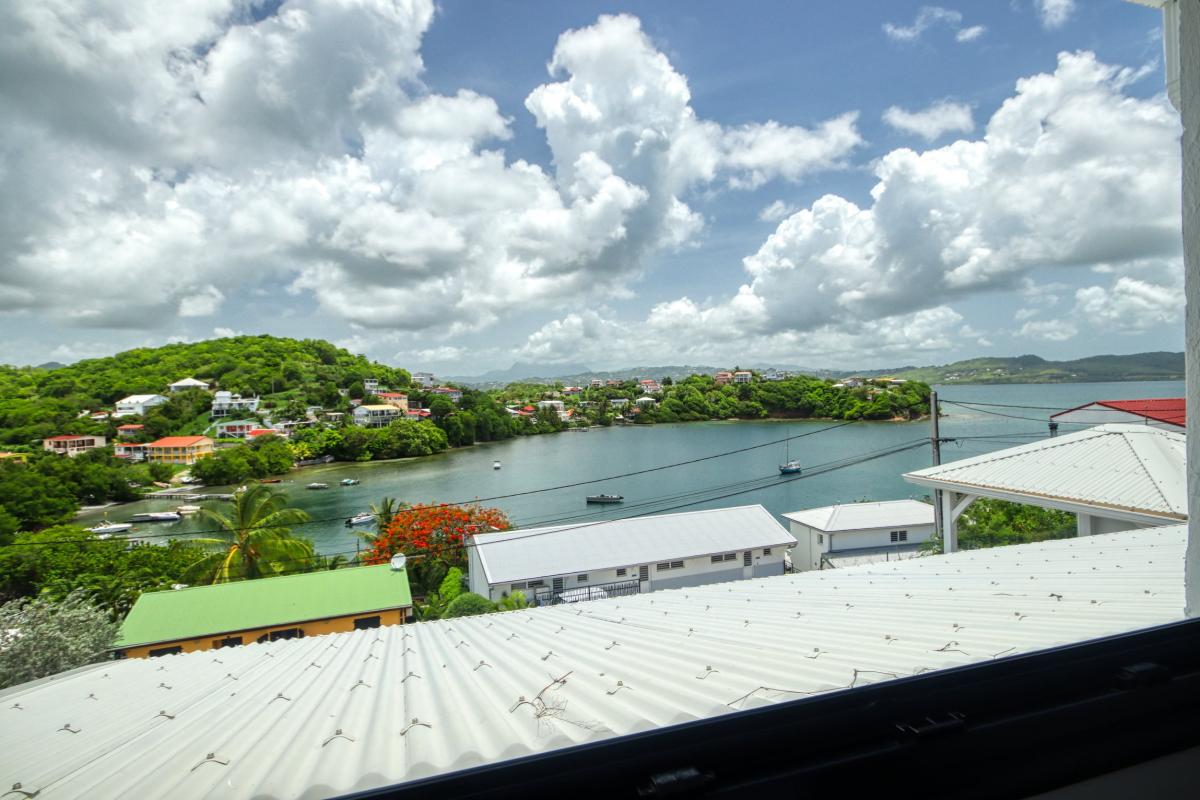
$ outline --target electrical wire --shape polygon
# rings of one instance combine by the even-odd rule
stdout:
[[[994,411],[979,407],[975,404],[967,403],[959,401],[943,400],[939,399],[939,404],[943,403],[957,406],[982,413],[1000,417],[1042,422],[1050,422],[1050,420],[1027,416],[1010,414]],[[1077,422],[1064,421],[1057,423],[1064,425],[1078,425],[1086,427],[1092,427],[1097,423],[1091,422]]]

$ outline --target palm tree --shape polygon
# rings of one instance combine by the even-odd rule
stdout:
[[[376,530],[380,532],[384,531],[391,522],[396,513],[405,508],[407,508],[407,504],[390,497],[383,497],[379,504],[373,504],[370,506],[371,512],[375,517],[376,525]]]
[[[299,570],[314,557],[313,544],[305,539],[291,536],[290,526],[310,521],[309,515],[302,510],[286,507],[287,496],[262,484],[253,484],[246,491],[235,493],[232,511],[229,515],[209,508],[202,509],[197,516],[217,531],[216,537],[191,540],[210,553],[189,568],[188,575],[193,581],[216,584],[240,579],[265,577]]]

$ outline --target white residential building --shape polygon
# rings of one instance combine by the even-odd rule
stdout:
[[[614,594],[628,594],[784,574],[784,552],[797,542],[761,505],[746,506],[497,533],[476,534],[469,552],[469,583],[471,591],[497,601],[512,591],[523,591],[531,602],[542,604]]]
[[[234,413],[256,413],[260,404],[260,397],[244,398],[239,394],[235,394],[228,391],[218,391],[214,395],[210,416],[214,419],[228,416]]]
[[[553,410],[560,413],[564,410],[564,402],[560,400],[542,400],[537,403],[538,409],[549,410]]]
[[[431,373],[425,372],[412,373],[412,382],[425,389],[432,388],[436,382],[435,376]]]
[[[614,398],[609,401],[611,407],[616,408],[622,408],[627,405],[628,405],[629,401],[627,398]]]
[[[243,419],[239,420],[223,420],[215,425],[215,437],[219,439],[224,438],[245,438],[250,431],[261,427],[261,423],[257,420],[251,419]]]
[[[189,377],[170,384],[168,388],[172,392],[177,392],[192,389],[197,389],[207,391],[209,387],[208,383]]]
[[[116,402],[113,417],[118,418],[143,415],[151,408],[169,402],[165,396],[154,394],[140,394],[128,396]]]
[[[71,457],[87,451],[104,447],[106,443],[106,437],[93,435],[60,435],[44,439],[43,444],[44,450]]]
[[[589,384],[590,388],[603,388],[606,382],[602,379],[596,378],[590,380]]]
[[[362,381],[365,392],[369,394],[373,394],[380,390],[380,380],[373,378],[366,378]]]
[[[919,553],[921,544],[934,535],[934,509],[932,505],[914,500],[841,504],[786,513],[781,516],[789,521],[791,533],[799,542],[792,552],[792,565],[795,570],[804,571],[835,567],[848,563],[867,563],[913,557]]]
[[[751,382],[753,377],[753,372],[741,370],[733,373],[732,380],[736,384],[746,384]]]
[[[385,427],[395,420],[405,416],[405,411],[396,406],[388,404],[364,404],[356,407],[353,412],[353,422],[357,425],[376,428]]]

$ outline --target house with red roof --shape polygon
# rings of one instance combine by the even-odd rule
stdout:
[[[211,456],[214,450],[213,440],[206,436],[171,436],[162,438],[146,445],[147,459],[152,462],[192,465],[201,458]]]
[[[52,437],[43,440],[43,448],[48,451],[72,457],[86,451],[104,447],[107,439],[103,436],[87,435],[60,435]]]
[[[117,427],[117,434],[119,438],[131,438],[140,435],[145,427],[143,424],[125,424]]]
[[[1085,426],[1114,423],[1144,424],[1152,427],[1180,432],[1186,429],[1186,409],[1185,398],[1152,398],[1148,399],[1096,401],[1052,415],[1050,422],[1070,425],[1073,431]]]

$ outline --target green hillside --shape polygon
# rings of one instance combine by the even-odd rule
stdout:
[[[976,358],[941,366],[907,367],[889,372],[899,377],[931,383],[1044,383],[1173,380],[1184,379],[1184,353],[1150,352],[1130,355],[1101,355],[1066,361],[1050,361],[1034,355],[1003,358]]]

